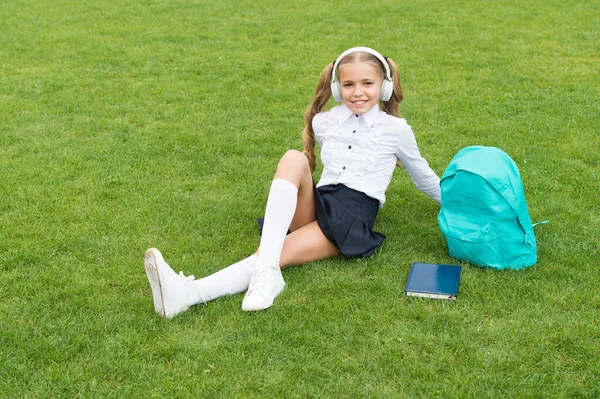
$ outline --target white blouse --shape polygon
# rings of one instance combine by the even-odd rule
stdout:
[[[413,131],[404,119],[395,117],[381,111],[377,105],[364,115],[355,115],[346,105],[342,104],[328,111],[317,114],[312,123],[316,138],[321,149],[321,158],[324,166],[318,187],[331,184],[343,184],[380,201],[380,207],[385,201],[385,192],[391,180],[397,161],[399,160],[417,188],[440,204],[440,193],[439,178],[420,154]]]

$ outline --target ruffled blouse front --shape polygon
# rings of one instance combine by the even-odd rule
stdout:
[[[353,189],[363,192],[369,196],[379,200],[382,206],[385,201],[385,192],[391,180],[396,163],[400,161],[418,189],[439,203],[440,197],[439,178],[420,154],[413,132],[404,119],[389,115],[375,107],[363,115],[354,114],[347,106],[342,105],[316,115],[313,120],[313,128],[318,143],[321,149],[321,157],[324,167],[318,187],[331,184],[343,184]]]

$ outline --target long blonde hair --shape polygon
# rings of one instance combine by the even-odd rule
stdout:
[[[304,147],[304,153],[308,159],[311,172],[314,172],[316,166],[315,145],[315,137],[312,125],[312,121],[315,116],[322,111],[331,96],[331,81],[333,69],[333,63],[326,66],[323,70],[315,90],[315,94],[309,107],[304,116],[305,125],[302,135],[302,140]],[[380,102],[382,110],[387,113],[396,117],[400,117],[399,110],[399,105],[403,98],[403,94],[401,88],[399,71],[392,59],[386,58],[390,71],[393,82],[394,89],[390,100]],[[385,75],[385,70],[379,59],[371,54],[364,52],[356,52],[349,54],[340,61],[339,66],[349,63],[364,62],[368,62],[376,66],[380,72],[382,79]]]

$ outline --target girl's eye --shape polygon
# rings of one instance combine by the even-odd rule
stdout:
[[[342,86],[346,87],[350,87],[353,85],[351,83],[347,83]]]
[[[368,86],[372,85],[372,82],[365,82],[365,85]]]

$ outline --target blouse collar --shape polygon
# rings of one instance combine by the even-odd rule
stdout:
[[[370,110],[365,114],[361,115],[364,119],[365,122],[368,127],[373,127],[378,117],[379,111],[379,105],[377,104]],[[344,104],[342,104],[339,109],[338,118],[338,122],[340,125],[347,121],[350,117],[354,117],[356,115]]]

